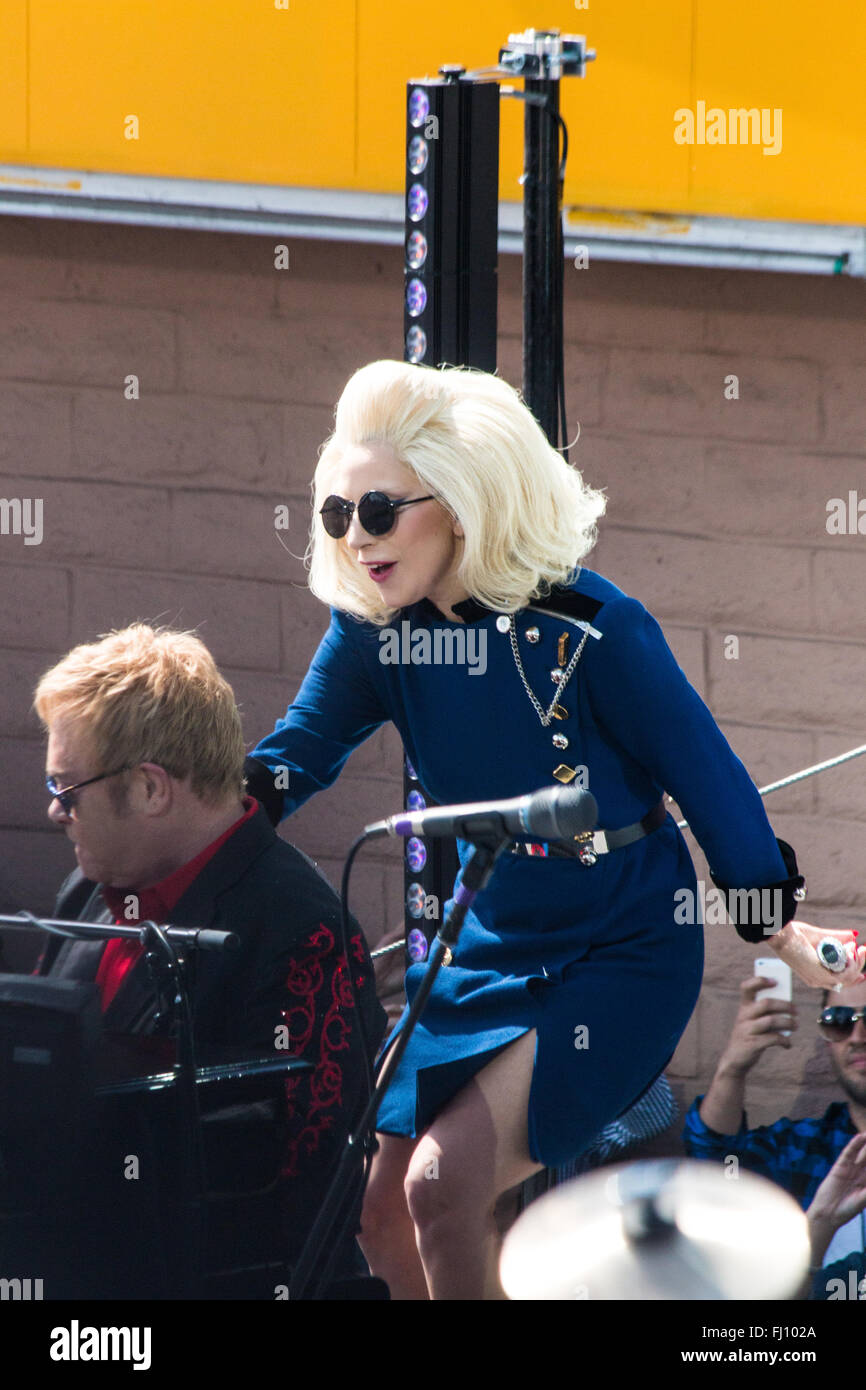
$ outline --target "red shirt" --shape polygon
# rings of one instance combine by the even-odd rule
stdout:
[[[259,804],[255,798],[247,796],[243,798],[244,814],[216,839],[191,860],[157,884],[138,892],[101,885],[101,893],[117,925],[131,926],[139,922],[151,920],[159,924],[165,923],[176,905],[206,864],[233,834],[256,813]],[[96,983],[100,991],[102,1012],[108,1008],[125,978],[143,954],[144,945],[136,939],[110,938],[106,944],[96,976]]]

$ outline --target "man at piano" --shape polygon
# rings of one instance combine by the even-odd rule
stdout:
[[[292,1262],[316,1214],[332,1162],[363,1102],[366,1064],[381,1040],[385,1025],[366,944],[358,924],[350,918],[350,956],[362,1017],[359,1023],[341,944],[338,897],[310,860],[276,834],[262,806],[245,792],[243,730],[233,691],[196,635],[137,624],[72,650],[40,679],[34,705],[48,736],[46,764],[50,819],[73,844],[77,866],[60,889],[54,916],[129,926],[144,921],[233,932],[240,941],[236,951],[197,952],[190,964],[191,1011],[198,1061],[215,1052],[265,1056],[296,1054],[313,1066],[284,1081],[285,1100],[261,1128],[262,1106],[252,1106],[257,1125],[245,1131],[243,1118],[209,1135],[210,1184],[235,1195],[278,1189],[283,1226],[281,1248]],[[157,1039],[169,1025],[139,940],[80,941],[51,937],[38,964],[39,973],[96,983],[105,1032]],[[233,1247],[231,1220],[244,1220],[236,1201],[225,1234]],[[276,1172],[267,1172],[269,1144],[274,1148]],[[249,1252],[215,1258],[243,1263]],[[231,1296],[244,1296],[242,1281],[231,1288]]]

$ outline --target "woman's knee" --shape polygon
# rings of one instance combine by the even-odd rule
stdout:
[[[419,1233],[436,1225],[455,1223],[474,1223],[491,1219],[496,1196],[482,1174],[459,1161],[453,1153],[444,1153],[437,1145],[422,1141],[413,1153],[404,1182],[404,1199],[413,1222]]]

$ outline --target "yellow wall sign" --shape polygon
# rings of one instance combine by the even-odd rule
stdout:
[[[564,0],[440,0],[417,5],[408,0],[43,0],[0,0],[0,164],[296,186],[400,192],[404,177],[405,83],[453,62],[472,70],[491,67],[510,34],[535,25],[584,34],[597,55],[583,79],[563,78],[560,103],[571,134],[565,202],[578,206],[821,222],[866,223],[866,106],[861,97],[866,48],[866,9],[861,0],[829,0],[818,13],[802,0]],[[523,104],[505,100],[502,112],[501,197],[520,200]]]

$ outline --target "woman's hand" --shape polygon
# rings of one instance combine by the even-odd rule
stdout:
[[[856,940],[853,930],[831,931],[793,919],[778,932],[767,937],[768,944],[804,983],[813,987],[827,989],[837,986],[849,986],[863,982],[866,977],[863,972],[866,967],[866,947],[856,948],[852,959],[843,972],[831,972],[819,959],[816,949],[821,940],[829,936],[844,946],[855,946]]]
[[[866,1133],[858,1133],[844,1148],[816,1192],[806,1214],[808,1218],[813,1265],[819,1265],[835,1232],[866,1207]]]

